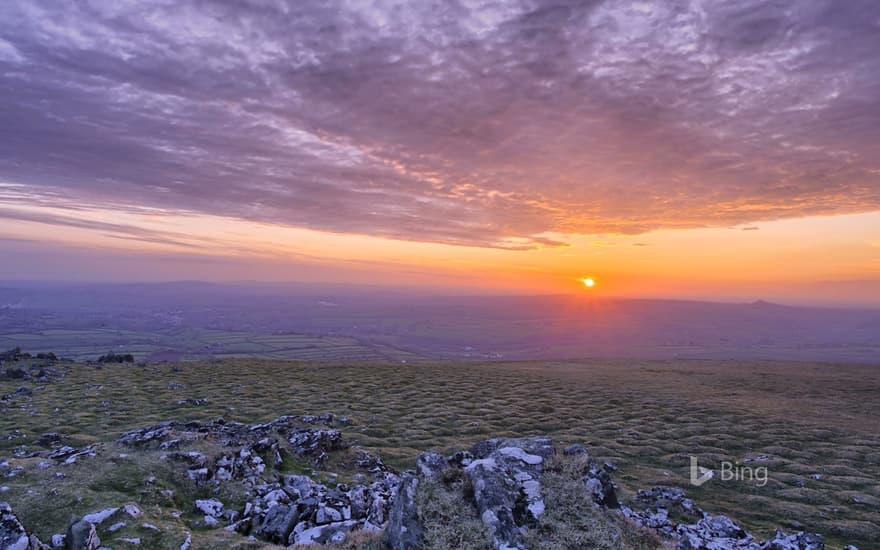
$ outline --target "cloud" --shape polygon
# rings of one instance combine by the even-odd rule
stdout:
[[[749,226],[741,228],[742,231],[756,231],[760,229],[759,227],[755,226]]]
[[[190,248],[206,248],[205,246],[191,242],[193,237],[179,233],[164,231],[156,231],[143,228],[134,224],[130,225],[104,222],[63,215],[54,214],[44,211],[24,211],[11,208],[0,208],[0,219],[22,221],[97,231],[112,238],[141,241],[156,244],[162,244]]]
[[[806,0],[795,7],[768,1],[673,1],[421,2],[299,3],[182,1],[92,3],[9,0],[0,27],[0,180],[18,184],[28,200],[47,203],[62,199],[97,206],[205,213],[321,230],[433,242],[519,249],[563,245],[545,234],[636,234],[661,228],[738,225],[779,218],[868,211],[880,208],[880,113],[875,104],[880,79],[880,5],[870,0]]]

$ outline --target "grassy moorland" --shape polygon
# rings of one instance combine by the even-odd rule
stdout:
[[[344,431],[349,439],[379,453],[391,466],[410,468],[419,452],[430,449],[452,452],[489,437],[549,434],[561,442],[580,442],[619,468],[615,477],[626,499],[635,489],[660,484],[681,486],[707,511],[727,514],[761,535],[770,535],[775,526],[821,531],[833,548],[851,542],[862,548],[880,547],[880,369],[870,366],[774,362],[676,361],[591,361],[492,363],[331,364],[228,359],[215,361],[140,366],[59,364],[52,367],[65,375],[42,382],[0,379],[0,396],[27,386],[33,393],[0,401],[0,458],[25,467],[21,474],[0,480],[8,489],[1,495],[42,538],[63,530],[70,516],[138,499],[145,477],[162,476],[159,462],[105,459],[115,451],[109,442],[125,430],[169,419],[204,419],[218,417],[254,423],[282,415],[331,412],[352,417]],[[60,480],[14,456],[14,449],[23,445],[40,449],[36,441],[47,431],[62,434],[64,443],[73,446],[105,441],[109,447],[101,457],[83,459],[68,467]],[[698,455],[702,466],[717,467],[721,461],[752,459],[769,469],[767,485],[716,479],[698,488],[688,486],[689,455]],[[162,503],[140,502],[148,512],[162,520]],[[208,398],[206,405],[177,404],[187,398]]]

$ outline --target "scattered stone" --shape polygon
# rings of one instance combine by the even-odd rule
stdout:
[[[141,543],[141,539],[139,538],[126,538],[124,537],[119,539],[120,541],[125,542],[129,544],[136,545],[140,545]]]
[[[111,533],[115,532],[125,527],[126,527],[126,522],[122,521],[115,523],[108,527],[107,531]]]
[[[140,509],[136,505],[132,504],[127,504],[123,506],[123,512],[133,518],[139,517],[142,513]]]
[[[473,492],[464,493],[471,499],[496,548],[508,550],[524,549],[523,532],[538,525],[545,509],[541,486],[546,460],[557,453],[551,439],[544,437],[490,439],[447,457],[433,451],[419,455],[415,470],[399,476],[377,456],[357,446],[351,448],[339,430],[327,427],[336,418],[331,414],[316,416],[283,416],[262,424],[249,425],[218,418],[209,422],[167,422],[126,432],[117,440],[123,445],[167,451],[162,457],[214,495],[222,495],[224,483],[237,483],[247,496],[243,507],[228,511],[217,498],[197,499],[193,505],[203,516],[192,527],[218,527],[277,545],[335,544],[344,541],[352,531],[383,532],[386,546],[394,550],[412,550],[422,547],[423,532],[416,494],[422,481],[445,483],[466,478]],[[582,490],[597,506],[618,513],[670,540],[678,550],[818,550],[824,547],[820,536],[800,531],[790,535],[778,531],[773,540],[761,542],[726,516],[706,514],[678,487],[656,487],[638,492],[632,503],[620,503],[611,474],[617,469],[613,464],[597,462],[581,444],[565,446],[562,453],[576,464],[583,476]],[[344,468],[346,483],[320,483],[307,476],[280,472],[286,453],[308,458],[315,467],[337,464]],[[88,515],[72,526],[64,543],[69,548],[94,550],[100,543],[94,530],[120,510],[112,508]],[[224,450],[211,458],[203,453],[182,450],[184,442],[207,441]],[[62,462],[88,448],[57,447],[48,456]],[[130,517],[140,517],[141,511],[130,503],[121,510]],[[74,527],[86,546],[74,546]],[[193,545],[189,534],[179,548],[187,550]],[[159,532],[157,525],[141,523],[140,528]],[[126,526],[118,521],[107,530],[112,533]],[[169,499],[175,498],[172,491],[155,487]],[[337,474],[324,471],[325,479],[333,479]]]
[[[66,535],[62,534],[54,534],[51,539],[51,546],[54,548],[61,548],[65,545]]]
[[[0,396],[0,400],[4,401],[8,401],[20,397],[28,396],[32,395],[32,390],[26,387],[20,387],[12,392],[6,394],[1,397]]]
[[[68,446],[63,446],[48,455],[49,458],[56,460],[62,465],[69,465],[74,463],[81,457],[95,457],[98,452],[98,444],[92,444],[85,447],[78,449]]]
[[[188,405],[197,406],[203,406],[209,404],[209,399],[205,398],[186,398],[188,399],[181,400],[177,402],[177,406],[184,406]]]
[[[792,535],[788,535],[781,531],[777,530],[773,539],[765,543],[761,547],[762,550],[824,550],[824,541],[821,535],[813,533],[798,532]]]

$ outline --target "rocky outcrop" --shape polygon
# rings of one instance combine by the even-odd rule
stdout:
[[[402,478],[385,537],[387,547],[393,550],[411,550],[421,548],[424,527],[420,522],[419,500],[416,495],[422,481],[467,476],[473,491],[472,504],[491,537],[493,548],[505,550],[524,549],[523,535],[538,523],[545,510],[542,488],[542,478],[547,460],[557,452],[550,438],[535,437],[518,439],[493,439],[478,443],[470,449],[445,457],[435,452],[422,453],[416,463],[416,471],[405,473]],[[625,504],[620,503],[612,476],[615,466],[593,460],[583,446],[575,444],[562,449],[565,460],[577,460],[582,467],[582,489],[596,507],[606,509],[609,514],[619,514],[671,541],[678,550],[821,550],[824,546],[821,535],[800,532],[790,535],[778,531],[774,539],[761,542],[727,516],[708,514],[696,506],[681,489],[674,487],[658,487],[639,491],[634,502]]]
[[[386,529],[386,539],[388,547],[393,550],[415,550],[421,547],[422,535],[422,527],[419,520],[416,494],[420,479],[412,473],[404,473],[397,489],[397,497],[391,512],[388,525]],[[424,470],[420,469],[420,473],[424,476],[429,476],[434,474],[437,470]],[[432,459],[441,455],[433,453]]]
[[[639,491],[633,508],[629,506],[621,506],[621,512],[637,524],[654,530],[677,541],[676,546],[677,550],[700,550],[729,549],[754,550],[824,550],[824,540],[819,534],[800,532],[788,535],[779,530],[773,539],[761,542],[731,519],[722,515],[711,515],[696,506],[692,500],[686,497],[684,491],[676,487],[655,487],[650,489]],[[674,521],[672,517],[683,518],[683,521]]]
[[[243,483],[248,496],[247,503],[239,510],[228,510],[222,501],[214,499],[199,499],[193,505],[202,517],[200,527],[220,527],[279,545],[336,543],[344,539],[353,530],[380,531],[385,528],[399,481],[398,476],[377,456],[349,445],[339,430],[322,424],[335,422],[333,415],[295,417],[286,415],[264,424],[248,425],[219,419],[206,423],[167,422],[127,432],[117,440],[124,445],[159,450],[169,450],[161,457],[184,466],[187,477],[202,485],[216,489],[226,483]],[[287,456],[306,461],[316,469],[325,466],[331,458],[351,471],[358,484],[322,484],[305,475],[284,474],[279,470]],[[179,450],[193,441],[211,442],[229,450],[221,453],[213,461],[201,452]]]
[[[553,499],[544,500],[565,471],[565,492],[574,494],[580,506],[623,516],[632,523],[654,532],[680,550],[820,550],[825,547],[821,536],[803,532],[788,534],[778,531],[772,540],[760,541],[727,516],[705,513],[678,487],[656,487],[640,491],[632,501],[622,502],[613,479],[614,465],[597,461],[582,444],[568,445],[559,452],[549,437],[488,439],[449,456],[429,451],[418,456],[415,470],[398,475],[377,456],[347,442],[333,415],[284,416],[267,423],[250,425],[218,419],[208,422],[166,422],[126,432],[117,441],[123,445],[148,450],[167,463],[175,475],[193,480],[204,498],[194,500],[187,520],[194,533],[208,529],[223,529],[280,546],[339,543],[355,531],[381,533],[386,546],[393,550],[420,549],[433,532],[422,509],[427,490],[455,491],[454,510],[469,513],[469,525],[496,549],[517,550],[534,547],[536,530],[550,525]],[[118,542],[131,529],[161,531],[141,518],[142,513],[134,504],[119,505],[87,514],[70,526],[66,534],[53,536],[53,546],[76,550],[94,550],[102,546],[99,537]],[[26,532],[7,504],[0,504],[0,549],[33,550],[48,548]],[[100,447],[62,447],[60,434],[46,434],[41,444],[53,447],[43,455],[61,464],[100,452]],[[228,494],[244,494],[244,506],[223,501]],[[174,547],[189,548],[191,538],[182,544],[175,540]]]
[[[0,549],[9,550],[48,550],[48,546],[39,541],[37,537],[27,532],[12,510],[8,503],[0,503]]]
[[[471,452],[474,458],[463,468],[473,487],[475,504],[483,522],[489,530],[496,548],[513,549],[525,548],[520,539],[521,530],[533,524],[544,511],[544,503],[541,493],[540,481],[544,460],[556,452],[549,438],[510,439],[488,440],[475,445]]]

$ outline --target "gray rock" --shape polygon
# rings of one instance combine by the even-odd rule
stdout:
[[[417,459],[416,466],[418,472],[421,476],[429,478],[436,478],[445,470],[450,466],[447,460],[439,453],[431,451],[420,454]]]
[[[349,531],[357,526],[358,522],[350,520],[325,525],[321,525],[301,530],[299,530],[301,526],[305,526],[305,523],[298,524],[291,535],[288,544],[310,545],[315,544],[336,544],[344,541]]]
[[[195,508],[205,515],[214,518],[221,517],[224,507],[221,501],[213,499],[208,499],[204,500],[195,500]]]
[[[500,448],[505,447],[519,448],[529,454],[547,458],[554,455],[556,451],[551,439],[546,437],[533,437],[529,438],[512,439],[510,438],[499,438],[487,440],[479,442],[473,446],[470,452],[473,457],[477,459],[486,458]]]
[[[525,549],[520,537],[519,527],[514,516],[519,491],[514,478],[506,472],[501,464],[494,458],[484,458],[473,461],[465,470],[471,481],[474,492],[474,499],[482,521],[489,531],[492,537],[494,547],[498,549]]]
[[[416,496],[419,480],[413,473],[404,473],[396,490],[396,496],[385,531],[385,539],[387,547],[391,550],[415,550],[421,548],[423,534],[423,530],[419,520]]]
[[[127,504],[123,506],[123,512],[133,518],[139,517],[142,513],[140,509],[136,505],[132,504]]]
[[[761,545],[761,550],[823,550],[825,546],[823,538],[820,534],[812,533],[798,532],[791,535],[788,535],[780,530],[777,530],[773,539],[768,541]]]
[[[97,526],[101,525],[105,521],[118,512],[121,509],[117,507],[118,508],[110,508],[83,516],[82,520],[93,524]]]
[[[588,471],[584,480],[586,487],[592,498],[599,505],[610,508],[617,508],[619,504],[616,493],[616,487],[612,480],[608,471],[604,468],[599,468],[594,461],[590,460]]]
[[[299,518],[299,510],[296,505],[292,506],[277,504],[268,509],[260,526],[255,533],[257,537],[263,540],[277,544],[286,544]]]
[[[759,548],[751,535],[734,522],[725,516],[721,515],[714,516],[706,515],[695,524],[677,526],[676,532],[681,539],[677,546],[677,550],[729,549],[741,548],[750,550]]]
[[[100,545],[100,540],[96,531],[95,525],[85,520],[79,520],[71,525],[68,529],[65,540],[66,550],[96,550]]]
[[[315,455],[329,451],[344,449],[346,445],[343,440],[342,434],[338,430],[332,429],[303,429],[290,434],[289,441],[295,454],[302,455]]]
[[[0,503],[0,548],[7,550],[39,550],[48,549],[48,546],[44,545],[34,536],[27,533],[25,529],[12,510],[8,503]]]

